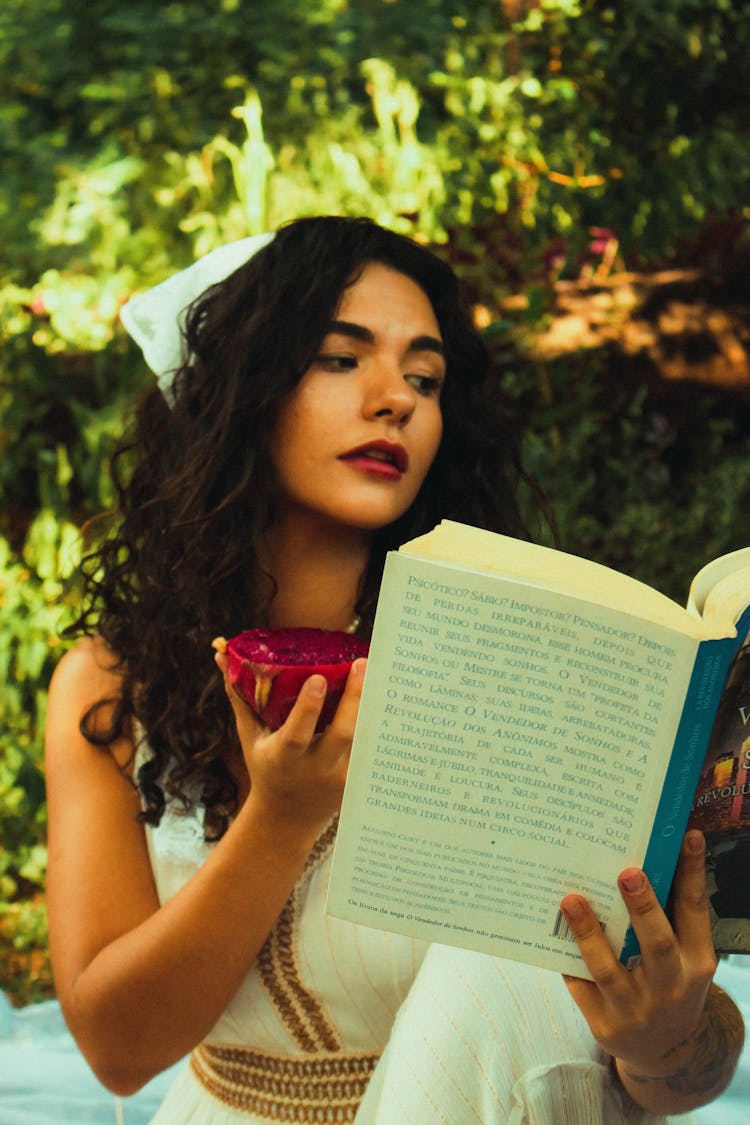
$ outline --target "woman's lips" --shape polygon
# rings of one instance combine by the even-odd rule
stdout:
[[[347,464],[356,469],[384,479],[395,480],[401,479],[402,473],[391,463],[364,456],[356,456],[350,457],[340,458]]]
[[[378,441],[357,447],[340,456],[339,459],[357,469],[385,479],[399,480],[408,467],[408,456],[405,449],[400,444]]]

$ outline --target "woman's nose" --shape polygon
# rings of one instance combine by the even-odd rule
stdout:
[[[378,363],[370,375],[364,396],[364,412],[369,417],[392,417],[402,423],[408,420],[414,410],[416,403],[416,392],[406,380],[400,366],[384,363]]]

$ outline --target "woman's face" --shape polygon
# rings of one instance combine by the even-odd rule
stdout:
[[[439,326],[427,295],[411,278],[374,261],[364,268],[358,280],[345,290],[318,355],[280,411],[271,440],[270,451],[280,484],[281,515],[316,516],[322,521],[372,531],[393,522],[411,506],[435,457],[442,436],[441,387],[445,377],[445,362]]]

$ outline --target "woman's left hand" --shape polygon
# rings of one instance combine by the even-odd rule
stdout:
[[[717,963],[712,940],[705,880],[705,845],[701,832],[690,831],[685,838],[675,878],[673,902],[674,929],[663,912],[645,875],[635,868],[621,873],[618,883],[641,948],[641,965],[630,971],[618,962],[589,903],[580,895],[567,895],[560,905],[594,981],[565,977],[567,987],[586,1019],[596,1040],[614,1059],[621,1082],[633,1099],[642,1107],[658,1113],[683,1113],[716,1097],[728,1084],[736,1065],[743,1042],[743,1019],[733,1002],[711,982]]]

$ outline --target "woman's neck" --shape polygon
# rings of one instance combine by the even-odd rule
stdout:
[[[370,547],[370,535],[364,531],[334,525],[321,532],[320,525],[308,526],[304,519],[296,518],[275,526],[267,538],[267,556],[265,564],[277,583],[277,592],[270,609],[270,623],[272,627],[310,627],[330,629],[346,629],[353,621],[360,581],[368,562]]]

